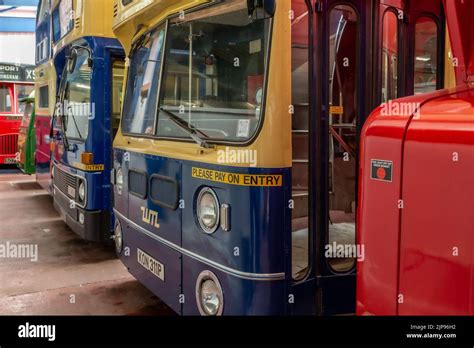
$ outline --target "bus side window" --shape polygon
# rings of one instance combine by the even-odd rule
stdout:
[[[38,108],[44,109],[49,108],[49,87],[50,86],[47,85],[39,87],[39,103]]]
[[[389,9],[384,15],[383,20],[382,52],[382,103],[398,98],[398,64],[399,60],[398,57],[399,53],[398,48],[398,19],[396,14]]]
[[[421,17],[416,21],[415,32],[415,60],[414,64],[415,68],[414,85],[415,94],[425,93],[437,90],[438,69],[438,28],[436,23],[433,19],[426,17]]]
[[[12,103],[10,91],[7,85],[4,84],[0,84],[0,112],[12,112]]]

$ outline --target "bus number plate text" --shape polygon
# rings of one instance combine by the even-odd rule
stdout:
[[[138,263],[157,277],[163,281],[164,281],[164,265],[141,250],[141,249],[137,248],[137,259]]]

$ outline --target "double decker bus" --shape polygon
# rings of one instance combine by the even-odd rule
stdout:
[[[357,175],[360,131],[369,112],[382,103],[415,92],[416,62],[421,60],[431,67],[431,76],[418,87],[434,90],[444,85],[445,20],[441,1],[353,0],[294,1],[199,0],[159,1],[115,1],[114,30],[129,56],[121,126],[114,141],[114,200],[116,249],[120,258],[134,276],[178,313],[186,315],[336,314],[354,312],[356,303],[355,280],[356,261],[364,256],[355,244]],[[424,52],[418,45],[425,45],[428,55],[416,56],[415,52]],[[418,34],[420,22],[424,27],[422,37]]]
[[[474,285],[472,247],[474,232],[474,52],[473,46],[474,26],[472,19],[474,12],[474,1],[444,0],[450,36],[449,55],[450,59],[446,61],[446,71],[454,83],[446,84],[447,88],[439,91],[393,100],[392,105],[415,105],[416,109],[409,113],[398,112],[392,115],[384,114],[382,108],[375,110],[368,119],[361,135],[360,180],[359,190],[358,241],[366,247],[365,261],[358,264],[357,285],[357,315],[474,315]],[[422,81],[430,81],[430,68],[424,70],[427,75]]]
[[[123,80],[124,60],[123,49],[111,30],[113,7],[112,0],[54,0],[52,4],[52,31],[54,68],[58,75],[58,82],[57,102],[53,124],[52,168],[53,194],[55,208],[61,213],[69,227],[85,240],[108,243],[112,235],[113,225],[113,217],[111,213],[112,193],[110,182],[110,173],[112,158],[112,140],[118,127]]]
[[[34,76],[34,66],[17,64],[4,63],[0,63],[0,165],[17,164],[18,142],[18,137],[20,125],[24,110],[25,104],[20,103],[21,99],[28,97],[33,90]]]
[[[51,161],[50,163],[51,129],[52,117],[54,113],[56,105],[57,78],[52,56],[52,24],[51,20],[52,4],[52,0],[40,0],[38,4],[36,23],[36,51],[35,58],[36,62],[35,77],[35,136],[36,140],[35,163],[36,180],[39,185],[46,190],[51,193]]]

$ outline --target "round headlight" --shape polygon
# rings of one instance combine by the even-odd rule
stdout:
[[[121,167],[119,167],[116,172],[116,182],[117,192],[120,194],[122,194],[123,180],[123,172]]]
[[[212,272],[208,271],[203,271],[199,276],[196,285],[196,298],[199,310],[202,315],[211,316],[222,315],[224,305],[224,301],[222,289],[218,280],[216,276]]]
[[[79,199],[82,201],[86,200],[85,199],[86,192],[85,187],[84,181],[81,181],[79,185],[78,196],[79,194]]]
[[[210,234],[216,231],[219,221],[219,203],[216,195],[212,189],[206,187],[201,190],[198,196],[197,201],[197,215],[198,221],[201,227],[205,232]]]
[[[123,241],[122,230],[120,222],[117,219],[116,221],[114,231],[114,237],[115,245],[117,253],[121,253],[123,245]]]

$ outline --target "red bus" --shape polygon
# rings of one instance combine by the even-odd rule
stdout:
[[[20,124],[24,111],[24,105],[20,105],[19,101],[23,98],[28,97],[34,89],[34,66],[4,63],[0,63],[0,165],[9,164],[15,164],[16,160],[18,137]]]
[[[357,282],[357,315],[474,315],[474,261],[472,247],[474,240],[474,46],[474,23],[471,16],[474,12],[474,0],[444,0],[452,48],[445,66],[454,69],[455,87],[391,101],[393,114],[387,113],[384,106],[374,111],[367,121],[361,135],[361,150],[359,180],[358,242],[365,247],[365,260],[358,263]],[[429,84],[432,80],[429,66],[424,69],[428,78],[415,80],[415,84]],[[429,62],[429,55],[421,55],[420,62]]]

